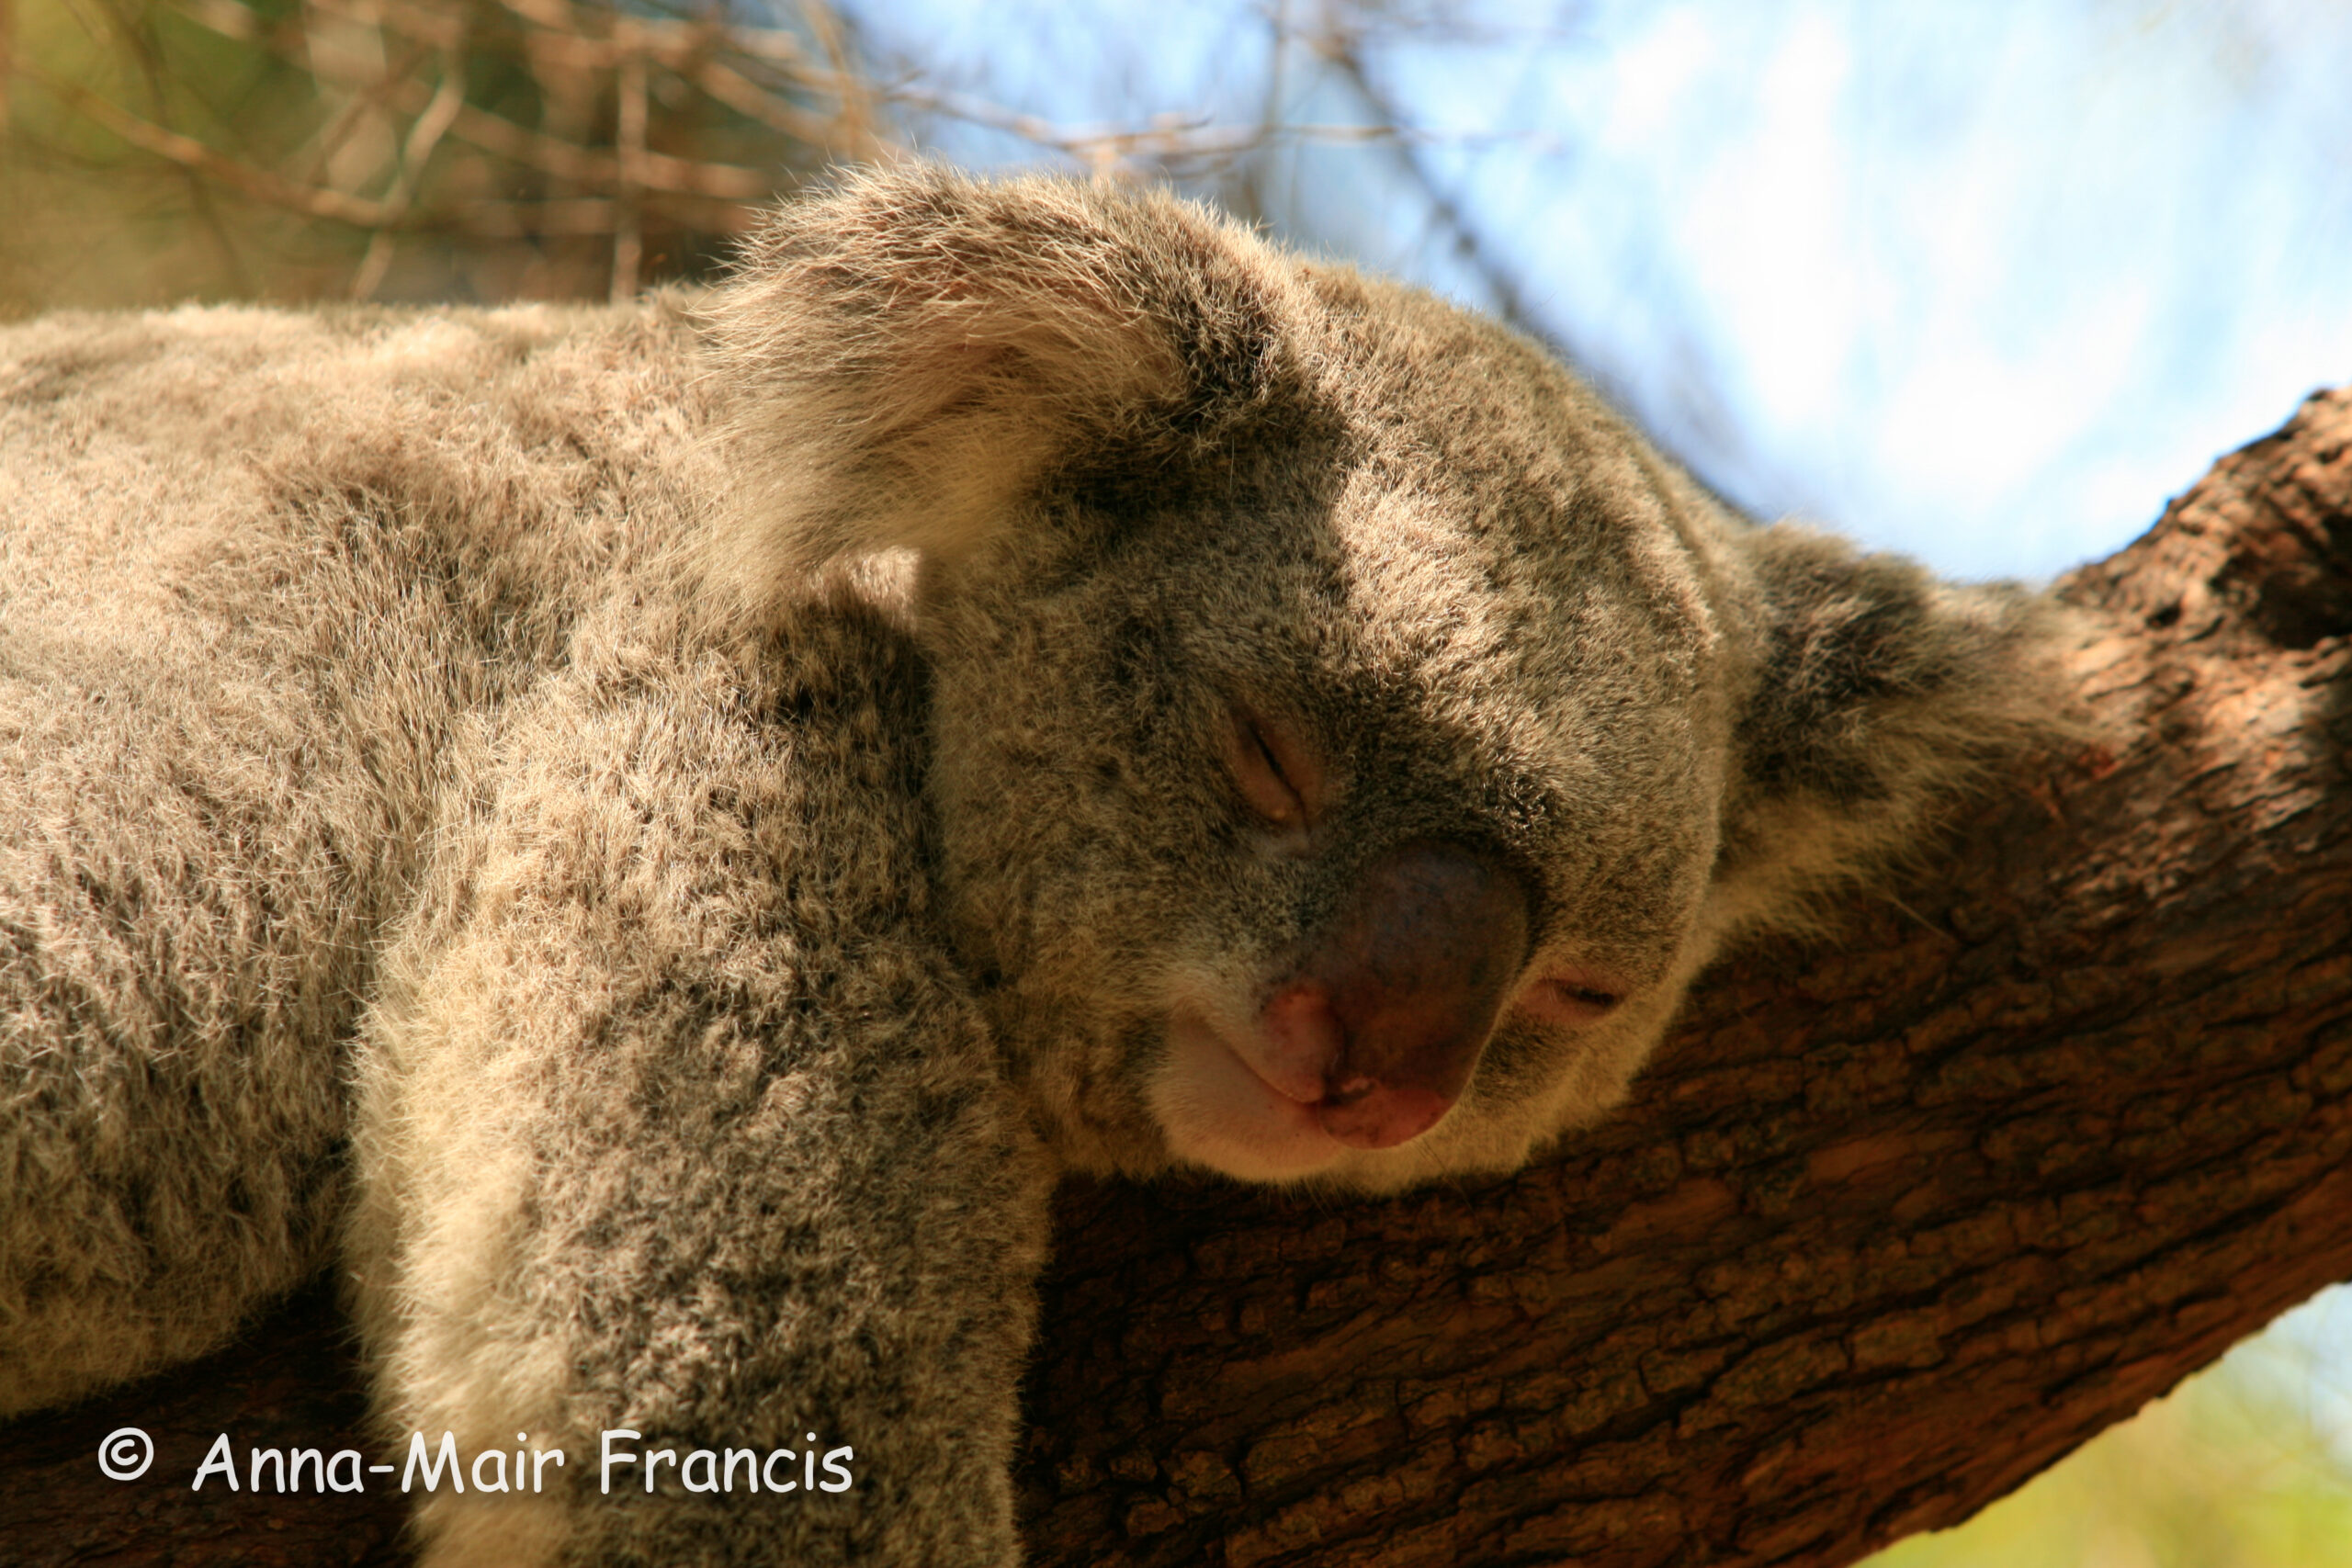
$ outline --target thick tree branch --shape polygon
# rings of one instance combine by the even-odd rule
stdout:
[[[1379,1201],[1294,1199],[1210,1185],[1067,1191],[1022,1476],[1039,1563],[1257,1564],[1838,1564],[1903,1533],[1958,1521],[2352,1266],[2352,392],[2313,399],[2285,431],[2223,461],[2140,542],[2063,586],[2097,621],[2078,668],[2103,742],[2052,761],[1952,829],[1954,853],[1894,899],[1861,900],[1838,944],[1753,951],[1713,976],[1627,1110],[1548,1163],[1512,1179]],[[0,1538],[21,1561],[391,1562],[400,1495],[254,1499],[98,1476],[96,1440],[115,1426],[146,1427],[180,1478],[219,1430],[247,1445],[336,1443],[360,1410],[323,1297],[303,1303],[243,1351],[96,1406],[0,1431]]]

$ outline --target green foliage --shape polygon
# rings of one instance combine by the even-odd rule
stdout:
[[[6,90],[6,138],[0,145],[0,310],[219,297],[499,299],[627,295],[652,277],[706,273],[757,205],[831,159],[867,157],[878,144],[868,99],[831,14],[808,0],[788,28],[757,28],[607,0],[31,0],[0,20],[0,88]]]
[[[1868,1561],[1867,1568],[2338,1568],[2352,1558],[2352,1450],[2346,1446],[2348,1390],[2330,1384],[2330,1345],[2352,1321],[2352,1302],[2326,1296],[2233,1350],[2223,1360],[1957,1529],[1905,1540]]]

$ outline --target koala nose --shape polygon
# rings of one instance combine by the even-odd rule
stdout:
[[[1527,953],[1529,914],[1518,879],[1475,851],[1441,841],[1413,841],[1393,850],[1367,869],[1351,899],[1289,981],[1267,1003],[1261,1020],[1270,1052],[1270,1081],[1284,1094],[1315,1107],[1326,1134],[1350,1146],[1375,1149],[1397,1145],[1423,1134],[1442,1118],[1466,1085]]]

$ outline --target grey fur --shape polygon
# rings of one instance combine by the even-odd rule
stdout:
[[[1012,1562],[1007,1459],[1055,1169],[1151,1173],[1189,1159],[1249,1176],[1387,1189],[1442,1172],[1504,1168],[1611,1105],[1709,956],[1903,852],[1977,770],[2048,727],[2047,612],[2016,591],[1944,586],[1905,563],[1730,516],[1529,342],[1416,292],[1301,260],[1173,198],[905,167],[781,211],[705,315],[667,299],[623,311],[184,311],[32,322],[0,344],[0,1412],[61,1402],[201,1351],[340,1250],[390,1431],[565,1447],[565,1487],[533,1499],[436,1498],[421,1515],[429,1562]],[[1374,893],[1400,845],[1429,845],[1523,918],[1498,1021],[1471,1029],[1475,1074],[1434,1129],[1386,1147],[1305,1140],[1276,1150],[1223,1124],[1232,1058],[1258,1063],[1271,992],[1351,919],[1428,947]],[[594,1493],[596,1433],[616,1427],[686,1448],[854,1446],[857,1485],[790,1506]],[[1271,762],[1235,761],[1237,715],[1262,716]]]

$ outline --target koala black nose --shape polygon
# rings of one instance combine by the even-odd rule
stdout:
[[[1475,850],[1440,841],[1412,841],[1389,852],[1364,872],[1351,899],[1289,981],[1276,990],[1261,1018],[1278,1082],[1315,1105],[1323,1129],[1340,1143],[1364,1148],[1392,1147],[1421,1134],[1442,1119],[1466,1085],[1527,953],[1530,914],[1517,878]]]

